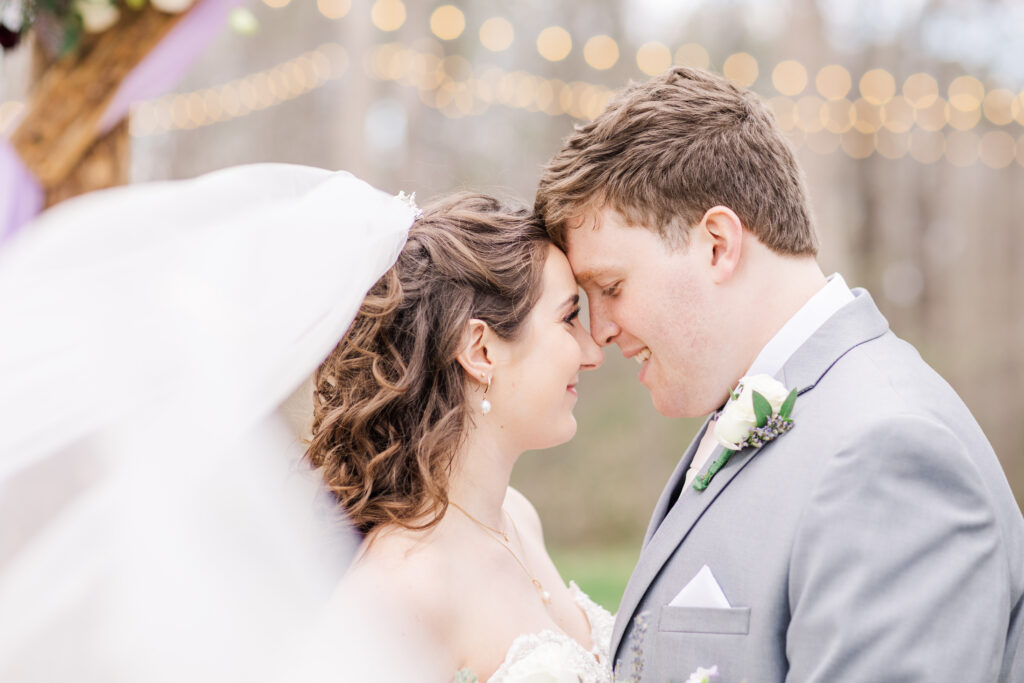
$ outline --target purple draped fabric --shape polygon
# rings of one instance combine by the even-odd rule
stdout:
[[[133,103],[163,94],[177,82],[225,25],[230,11],[242,4],[246,0],[198,0],[198,2],[125,78],[97,125],[99,135],[105,133],[126,115]]]
[[[20,156],[7,139],[0,139],[0,248],[16,232],[17,228],[39,213],[43,206],[44,200],[43,191],[39,182],[23,162]]]
[[[160,95],[168,90],[182,77],[211,41],[224,26],[231,10],[243,4],[246,0],[199,0],[196,4],[140,62],[124,79],[97,124],[97,136],[103,135],[127,115],[132,103]],[[33,218],[43,208],[44,198],[41,186],[6,139],[0,139],[0,248],[24,224]]]

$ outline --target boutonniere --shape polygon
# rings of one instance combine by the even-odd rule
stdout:
[[[718,442],[726,449],[703,476],[697,476],[692,486],[699,491],[705,490],[713,478],[735,453],[747,447],[759,448],[792,428],[793,421],[790,417],[798,395],[797,389],[789,390],[782,384],[770,376],[761,374],[742,378],[727,402],[714,427],[714,434]]]

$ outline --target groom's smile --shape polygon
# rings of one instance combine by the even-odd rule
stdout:
[[[651,350],[645,347],[633,356],[638,364],[643,365],[646,361],[650,359],[651,355]]]
[[[648,364],[648,362],[651,358],[652,354],[649,348],[644,347],[637,351],[629,351],[623,350],[624,357],[628,358],[632,358],[642,367],[638,375],[638,380],[643,384]]]

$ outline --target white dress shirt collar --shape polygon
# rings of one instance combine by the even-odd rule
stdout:
[[[842,276],[837,272],[828,278],[826,285],[806,302],[783,326],[763,348],[745,375],[766,374],[774,377],[790,358],[830,317],[855,298]]]

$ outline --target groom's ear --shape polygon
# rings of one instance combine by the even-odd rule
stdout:
[[[723,284],[731,278],[739,263],[742,251],[743,237],[743,225],[736,213],[726,206],[714,206],[706,212],[699,226],[706,241],[705,248],[713,281],[717,284]]]
[[[477,381],[486,384],[486,378],[493,376],[494,362],[488,350],[488,343],[492,335],[491,330],[485,322],[475,318],[468,321],[464,330],[457,359],[467,373]]]

